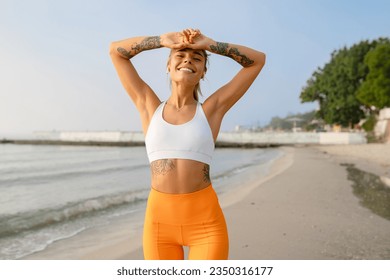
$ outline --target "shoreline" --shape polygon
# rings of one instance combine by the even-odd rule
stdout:
[[[71,238],[55,241],[43,250],[28,255],[21,258],[26,260],[39,259],[136,259],[143,260],[142,245],[142,235],[144,215],[144,208],[135,215],[126,215],[118,218],[114,221],[110,221],[109,227],[103,226],[86,230]],[[239,187],[244,177],[247,184],[247,192],[256,186],[258,181],[258,174],[265,174],[261,177],[266,181],[272,174],[268,171],[269,167],[274,170],[274,165],[286,157],[286,148],[282,148],[281,156],[268,162],[252,166],[238,175],[233,177],[228,186],[226,191],[218,195],[220,201],[221,207],[225,207],[236,202],[240,197],[241,189]],[[83,244],[81,249],[77,244]],[[89,241],[91,239],[97,241]]]
[[[390,145],[383,144],[350,146],[348,150],[343,146],[310,146],[280,147],[285,154],[270,164],[267,173],[259,179],[256,167],[243,175],[247,180],[243,186],[234,188],[220,196],[220,204],[223,209],[228,226],[230,243],[229,259],[256,260],[264,259],[305,260],[386,259],[390,259],[390,221],[374,213],[369,209],[362,206],[358,198],[353,194],[352,183],[348,178],[346,167],[341,163],[352,163],[361,169],[379,176],[389,176],[390,159],[385,156],[390,150]],[[22,259],[97,259],[142,260],[142,233],[143,213],[138,213],[138,227],[133,231],[128,226],[130,217],[124,217],[111,224],[109,228],[102,228],[96,231],[85,231],[78,239],[55,242],[44,251],[27,256]],[[87,250],[76,246],[78,242],[87,242],[92,239],[100,241],[99,246],[92,246]]]

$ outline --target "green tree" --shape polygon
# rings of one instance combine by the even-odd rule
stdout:
[[[357,93],[357,97],[359,101],[368,106],[373,106],[377,109],[381,109],[386,107],[390,107],[390,42],[388,41],[377,45],[376,48],[367,53],[364,61],[368,68],[369,72],[365,81],[361,85]]]
[[[363,118],[370,109],[370,105],[364,105],[357,97],[357,93],[363,81],[365,81],[369,71],[369,67],[364,61],[367,54],[376,47],[377,43],[382,43],[389,40],[380,38],[371,42],[366,40],[354,45],[349,48],[345,47],[332,53],[330,62],[326,63],[323,68],[318,68],[307,82],[306,86],[302,90],[300,97],[302,102],[312,102],[316,101],[320,104],[317,113],[317,117],[321,118],[327,123],[332,124],[336,123],[345,126],[350,126],[356,124]]]

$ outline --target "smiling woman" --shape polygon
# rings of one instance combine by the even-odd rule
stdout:
[[[265,62],[265,56],[262,52],[240,45],[217,42],[194,29],[187,29],[180,32],[172,32],[156,36],[136,37],[112,43],[110,47],[111,58],[124,87],[140,113],[151,172],[151,186],[145,218],[143,243],[145,259],[183,259],[183,246],[189,246],[189,259],[227,259],[229,245],[225,219],[210,180],[209,172],[215,143],[224,115],[245,93],[260,72]],[[165,47],[172,49],[166,66],[171,78],[171,95],[165,102],[161,102],[156,93],[142,80],[131,62],[132,58],[143,51],[155,49]],[[206,99],[202,105],[199,101],[200,81],[207,72],[207,51],[231,58],[242,66],[239,72],[228,82]]]
[[[183,60],[188,60],[188,56],[191,56],[191,58],[194,62],[194,64],[187,67],[182,66],[176,70],[178,71],[182,71],[194,74],[202,73],[200,79],[203,79],[205,74],[207,70],[207,66],[208,56],[205,50],[180,49],[176,50],[171,50],[171,51],[167,65],[167,72],[171,74],[171,82],[172,80],[172,73],[176,73],[170,71],[171,66],[169,65],[173,62]],[[193,96],[196,101],[198,101],[201,94],[199,79],[194,88],[193,92]],[[177,108],[178,112],[182,108]],[[195,78],[198,76],[189,76]]]

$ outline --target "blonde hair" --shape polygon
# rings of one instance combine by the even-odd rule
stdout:
[[[196,101],[199,101],[199,95],[202,96],[202,94],[200,86],[200,82],[198,82],[195,86],[193,93],[193,96]],[[205,61],[204,70],[206,74],[208,62],[208,55],[206,51],[205,50],[201,50],[201,51],[204,55]],[[167,65],[169,64],[169,61],[171,57],[172,51],[171,49],[171,52],[170,52]]]

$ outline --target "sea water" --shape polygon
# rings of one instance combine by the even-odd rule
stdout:
[[[145,147],[111,147],[44,145],[26,145],[0,144],[0,259],[17,259],[44,249],[53,242],[72,237],[88,229],[106,224],[112,218],[137,212],[145,206],[150,187],[150,172]],[[227,190],[225,187],[231,179],[252,166],[266,165],[283,154],[279,149],[254,149],[224,148],[216,149],[210,171],[212,181],[217,193],[221,193]]]

